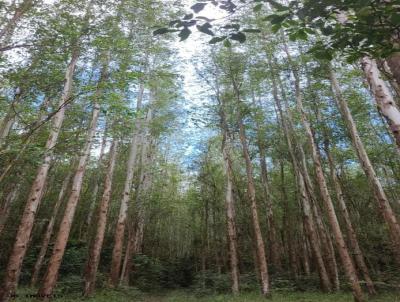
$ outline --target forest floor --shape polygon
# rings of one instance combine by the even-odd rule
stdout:
[[[79,301],[96,302],[123,302],[127,301],[138,302],[245,302],[252,301],[256,302],[267,301],[260,296],[258,292],[245,293],[235,297],[228,295],[213,295],[200,297],[191,292],[182,290],[176,291],[172,291],[161,294],[150,294],[144,293],[134,290],[123,291],[107,290],[101,290],[93,298],[85,299],[72,295],[66,295],[59,298],[51,299],[51,301],[58,302],[75,302]],[[317,292],[288,292],[280,291],[273,293],[272,300],[266,300],[273,302],[353,302],[351,293],[342,293],[328,294]],[[375,297],[367,299],[367,301],[382,302],[400,302],[400,293],[393,293],[382,293]],[[31,297],[25,297],[25,291],[22,291],[18,298],[11,300],[17,302],[38,301]]]

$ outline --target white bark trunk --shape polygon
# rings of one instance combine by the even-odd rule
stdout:
[[[386,119],[391,131],[393,135],[398,149],[400,149],[400,111],[397,107],[395,102],[385,82],[381,77],[380,72],[377,66],[376,61],[368,57],[364,57],[361,62],[362,69],[368,82],[370,86],[371,91],[373,94],[378,107],[380,111]]]

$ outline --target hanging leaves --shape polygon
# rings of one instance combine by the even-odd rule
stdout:
[[[197,3],[192,6],[191,7],[192,10],[196,13],[198,13],[204,9],[204,7],[208,4],[204,2],[200,2],[198,3]]]
[[[261,3],[257,4],[257,5],[253,7],[253,11],[256,12],[260,11],[261,10],[263,5],[261,4],[263,3]]]
[[[196,26],[199,31],[206,34],[214,36],[214,33],[209,29],[213,26],[211,24],[207,22],[208,23],[204,23],[204,24],[199,26],[199,25]]]
[[[208,43],[211,44],[215,44],[223,41],[228,37],[226,36],[222,36],[220,37],[215,37],[211,39]]]
[[[156,35],[161,35],[169,32],[169,29],[167,28],[160,28],[158,29],[154,31],[153,32],[154,37]]]
[[[192,14],[194,13],[189,13],[191,14],[186,14],[183,18],[183,20],[188,20],[192,19],[194,15]]]
[[[184,41],[185,40],[190,36],[191,32],[191,30],[189,28],[185,27],[180,31],[181,32],[177,35],[180,37],[180,41]]]
[[[225,47],[230,48],[232,44],[231,43],[229,39],[226,39],[223,44]]]
[[[248,33],[259,33],[262,31],[259,29],[244,29],[241,31]]]
[[[233,40],[237,41],[241,43],[244,43],[246,40],[246,35],[242,32],[236,32],[238,33],[234,33],[230,34],[230,39]]]

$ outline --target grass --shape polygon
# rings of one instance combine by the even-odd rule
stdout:
[[[104,289],[97,292],[95,296],[91,298],[85,299],[75,295],[67,295],[50,300],[56,302],[76,302],[80,301],[95,302],[123,302],[127,301],[138,302],[250,302],[266,301],[277,302],[349,302],[353,301],[350,293],[344,293],[326,294],[319,292],[283,292],[285,291],[273,292],[272,300],[265,300],[256,292],[244,293],[236,297],[229,295],[215,295],[199,297],[192,292],[182,290],[156,294],[146,294],[132,288],[127,288],[120,290],[108,290]],[[382,293],[376,297],[367,299],[367,301],[382,302],[400,302],[400,293],[393,293]],[[21,302],[36,301],[34,298],[25,296],[32,293],[29,289],[23,289],[19,291],[19,297],[12,301]]]

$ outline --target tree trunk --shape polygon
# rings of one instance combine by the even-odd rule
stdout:
[[[261,230],[258,213],[256,195],[256,191],[254,183],[254,179],[253,166],[251,161],[246,133],[241,110],[240,90],[232,73],[231,76],[231,81],[236,99],[236,121],[239,127],[239,137],[242,148],[242,154],[245,161],[247,181],[247,193],[250,203],[251,215],[255,240],[254,244],[255,246],[258,263],[259,275],[260,273],[261,289],[262,295],[267,298],[271,297],[268,269],[263,236]]]
[[[117,224],[114,237],[114,245],[113,249],[109,285],[115,288],[118,284],[120,274],[122,253],[125,229],[129,203],[132,186],[132,182],[134,174],[134,170],[136,159],[139,135],[141,127],[141,121],[138,117],[136,121],[130,148],[129,158],[127,164],[127,172],[119,213]],[[137,105],[137,110],[141,110],[144,90],[143,84],[140,84]]]
[[[2,147],[4,145],[5,141],[9,134],[15,121],[15,105],[19,104],[21,101],[21,90],[18,86],[15,93],[14,98],[6,115],[2,120],[0,124],[0,151]]]
[[[65,195],[68,188],[69,183],[72,176],[72,170],[64,180],[61,187],[56,203],[55,203],[51,217],[46,229],[45,235],[41,244],[41,248],[36,261],[32,275],[31,282],[31,287],[36,286],[40,273],[41,268],[49,245],[52,234],[53,234],[54,226],[58,212]],[[73,165],[70,166],[73,167]]]
[[[351,284],[355,301],[359,302],[364,301],[362,290],[360,286],[356,271],[349,253],[342,233],[340,227],[330,195],[322,168],[321,162],[316,145],[311,127],[308,120],[303,106],[300,85],[300,78],[296,68],[291,61],[291,57],[287,46],[285,45],[284,49],[292,69],[295,81],[295,92],[297,105],[300,113],[302,121],[312,153],[313,162],[314,162],[316,176],[322,199],[325,205],[329,222],[336,241],[337,248],[343,264],[346,275]]]
[[[319,239],[317,233],[315,229],[315,224],[308,195],[307,192],[304,179],[298,167],[297,168],[298,163],[295,161],[293,166],[296,172],[299,191],[304,217],[304,223],[306,232],[309,239],[312,251],[317,264],[321,285],[322,290],[329,292],[332,290],[332,284],[329,278],[326,268],[324,260],[322,256],[321,248],[319,243]],[[306,246],[303,246],[303,251],[306,251]]]
[[[294,279],[298,279],[299,270],[297,264],[297,258],[294,241],[295,237],[293,233],[292,223],[289,221],[292,217],[289,205],[289,200],[286,189],[285,178],[284,165],[283,160],[280,160],[280,171],[281,189],[283,205],[283,228],[285,232],[285,239],[287,247],[287,251],[290,269]],[[309,275],[310,273],[308,262],[308,256],[307,259],[307,267],[306,274]]]
[[[318,239],[318,243],[320,246],[325,264],[326,269],[330,278],[332,285],[332,289],[337,291],[340,287],[338,269],[333,246],[331,238],[327,229],[322,219],[322,215],[316,196],[313,183],[311,179],[304,150],[302,145],[299,142],[296,147],[298,152],[299,159],[298,160],[300,174],[301,172],[308,198],[308,202],[312,211],[313,216]],[[284,96],[284,101],[286,108],[288,128],[294,133],[295,131],[293,119],[287,99],[284,93],[284,89],[281,80],[280,83],[281,89]]]
[[[98,103],[95,103],[93,107],[92,117],[86,138],[86,140],[73,180],[71,189],[71,193],[68,199],[65,210],[55,242],[53,253],[49,261],[49,264],[41,287],[37,293],[47,301],[52,294],[57,281],[58,273],[62,260],[68,240],[74,216],[81,192],[81,190],[83,183],[83,178],[86,170],[86,166],[94,136],[100,111],[100,107]],[[96,98],[100,96],[97,94]]]
[[[376,61],[368,57],[364,57],[361,62],[362,69],[369,84],[371,90],[373,94],[378,107],[383,116],[385,117],[388,124],[395,140],[398,149],[400,150],[400,112],[395,103],[393,97],[390,92],[386,84],[381,77],[379,70],[377,66]]]
[[[24,14],[30,9],[33,4],[33,0],[24,0],[15,10],[13,16],[5,25],[0,31],[0,53],[2,48],[6,46],[9,43],[14,32],[17,24],[23,15]]]
[[[99,181],[99,175],[102,171],[103,165],[103,159],[106,145],[107,141],[107,126],[106,124],[104,131],[100,149],[100,153],[99,156],[97,169],[98,171],[94,177],[94,187],[91,195],[91,199],[89,207],[89,211],[84,223],[83,230],[80,235],[80,238],[85,241],[87,237],[92,220],[92,218],[96,208],[96,203],[100,184]]]
[[[224,160],[226,179],[226,189],[225,202],[227,225],[227,231],[229,244],[229,248],[231,281],[232,281],[231,288],[233,294],[235,295],[239,294],[239,275],[237,245],[236,216],[235,212],[233,191],[232,174],[232,170],[230,156],[226,140],[223,144],[222,149]]]
[[[356,153],[366,176],[373,189],[376,201],[383,217],[388,226],[388,230],[392,241],[393,251],[397,263],[400,267],[400,226],[395,214],[383,189],[382,185],[377,176],[367,153],[359,135],[357,128],[347,104],[346,100],[344,99],[338,82],[332,68],[330,68],[330,79],[335,96],[335,100],[346,123],[347,129],[350,135]]]
[[[284,114],[282,108],[280,99],[278,95],[278,87],[274,75],[274,71],[272,67],[272,60],[268,55],[268,63],[272,72],[272,91],[274,100],[277,106],[286,139],[287,144],[293,167],[298,185],[304,222],[305,230],[310,242],[311,249],[314,255],[317,265],[322,290],[328,292],[332,291],[332,285],[330,281],[322,254],[318,236],[315,230],[315,224],[311,209],[310,201],[304,178],[301,172],[302,165],[299,162],[296,157],[294,147],[292,143],[292,135],[291,137],[287,119],[288,119],[291,124],[289,113],[287,118]],[[284,92],[283,87],[282,88],[282,93]]]
[[[266,161],[265,145],[262,139],[261,126],[256,116],[255,120],[257,128],[257,144],[259,152],[260,158],[261,175],[261,179],[263,190],[263,196],[266,203],[267,216],[268,236],[268,241],[270,245],[270,250],[271,262],[276,270],[281,271],[282,269],[282,265],[280,255],[280,246],[278,242],[272,202],[272,197],[269,186],[268,179],[268,171]],[[253,104],[255,104],[255,99],[253,94]]]
[[[32,231],[37,209],[40,203],[44,186],[52,159],[53,149],[56,143],[64,117],[65,111],[65,104],[71,96],[73,80],[73,75],[79,54],[78,49],[74,49],[70,62],[66,71],[63,93],[59,103],[60,109],[53,118],[49,137],[46,143],[45,151],[41,166],[38,168],[35,180],[31,188],[24,211],[19,227],[13,249],[8,264],[6,271],[3,288],[0,292],[0,301],[9,301],[10,295],[14,294],[18,281],[24,257],[28,246],[28,242]]]
[[[326,260],[326,267],[329,273],[331,281],[333,286],[333,290],[337,291],[340,289],[340,285],[338,268],[333,245],[330,235],[330,233],[322,219],[322,215],[320,207],[315,203],[317,202],[314,197],[315,196],[310,184],[310,180],[306,181],[306,186],[308,191],[309,189],[311,207],[313,212],[316,223],[321,244],[321,247]],[[309,177],[308,172],[304,173]],[[307,176],[304,178],[307,179]]]
[[[135,225],[133,222],[129,233],[125,256],[121,271],[120,284],[124,283],[129,286],[129,276],[133,266],[132,259],[139,249],[143,237],[145,218],[145,205],[144,194],[146,194],[151,184],[150,175],[147,167],[150,163],[150,143],[147,138],[148,132],[148,128],[152,119],[152,110],[149,108],[147,115],[145,125],[142,125],[146,128],[141,135],[140,144],[142,146],[141,153],[141,168],[138,187],[136,193],[136,205],[138,209]]]
[[[239,295],[240,287],[239,276],[240,278],[239,264],[237,246],[237,237],[235,203],[233,188],[233,174],[232,163],[230,154],[229,139],[229,131],[223,106],[223,104],[220,100],[219,89],[217,86],[217,99],[219,104],[220,126],[223,135],[222,144],[222,152],[224,163],[226,182],[225,205],[227,224],[227,232],[229,251],[231,281],[231,288],[233,295]]]
[[[86,297],[91,296],[93,293],[95,288],[96,276],[102,247],[104,238],[107,221],[107,217],[111,196],[112,186],[112,182],[114,173],[118,147],[118,141],[114,138],[110,151],[110,156],[108,165],[107,172],[104,183],[104,190],[100,204],[98,212],[96,234],[90,248],[88,258],[85,269],[84,276],[84,288],[83,295]]]
[[[362,251],[359,245],[355,230],[354,230],[347,207],[339,180],[336,174],[336,171],[332,155],[330,151],[329,143],[329,139],[326,135],[325,140],[325,152],[326,152],[330,169],[330,173],[334,186],[337,198],[338,204],[342,213],[343,219],[346,225],[348,239],[353,252],[356,264],[361,271],[365,280],[368,291],[370,295],[375,295],[376,293],[373,282],[372,282],[367,265],[366,265]]]
[[[307,236],[304,236],[304,241],[303,239],[301,243],[302,255],[304,272],[306,276],[310,276],[311,272],[310,265],[310,259],[309,255],[310,255],[307,242]],[[303,224],[302,222],[301,227],[304,231],[304,223]]]
[[[400,85],[400,52],[396,52],[392,54],[387,58],[386,57],[386,61],[389,67],[392,74],[398,85]]]
[[[238,111],[237,116],[237,122],[239,126],[239,136],[242,147],[243,156],[245,161],[246,168],[248,196],[250,203],[251,213],[254,232],[256,252],[258,261],[258,265],[260,273],[261,283],[261,289],[263,296],[267,297],[271,296],[269,285],[269,279],[267,263],[264,242],[261,230],[260,225],[257,206],[255,185],[254,184],[254,179],[253,168],[249,152],[247,139],[243,122],[241,115],[239,111],[240,105],[239,90],[235,87],[235,91],[237,98]]]
[[[10,213],[11,207],[17,198],[20,192],[19,193],[20,188],[20,184],[16,184],[14,188],[6,195],[5,201],[1,209],[0,210],[0,237],[2,232],[3,231]]]

